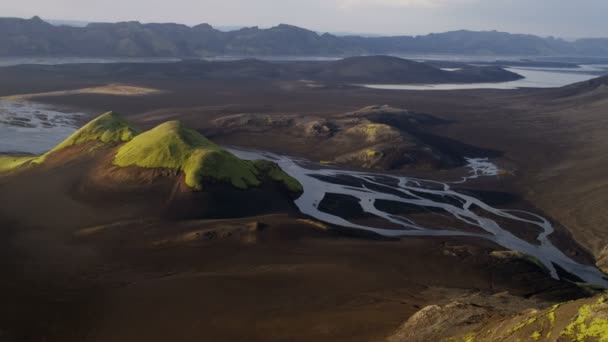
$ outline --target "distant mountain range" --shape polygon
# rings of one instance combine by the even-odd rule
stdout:
[[[553,38],[544,38],[532,35],[514,34],[492,31],[479,32],[469,31],[457,31],[419,36],[370,37],[354,36],[338,36],[327,33],[323,34],[293,26],[283,24],[267,29],[247,28],[226,32],[218,30],[205,23],[191,27],[179,24],[144,24],[137,22],[103,23],[91,23],[83,27],[53,25],[37,17],[29,19],[9,18],[0,18],[0,56],[132,57],[198,57],[224,55],[249,56],[281,55],[286,56],[342,56],[372,54],[443,54],[540,56],[561,55],[584,56],[608,56],[608,38],[593,38],[570,41]]]

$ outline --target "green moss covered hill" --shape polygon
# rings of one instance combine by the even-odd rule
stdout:
[[[0,155],[0,173],[4,173],[21,169],[32,165],[44,163],[48,157],[59,151],[71,146],[81,145],[85,143],[96,143],[100,144],[125,142],[130,140],[137,134],[137,130],[132,127],[119,115],[113,112],[108,112],[101,115],[84,126],[48,152],[38,157],[30,156],[4,156]]]
[[[302,186],[294,179],[281,170],[276,164],[268,161],[248,161],[242,160],[210,141],[194,130],[186,128],[178,121],[167,122],[141,134],[119,115],[113,112],[109,112],[100,116],[77,131],[50,151],[39,157],[0,156],[0,172],[4,173],[17,171],[42,164],[52,155],[66,148],[91,143],[95,145],[119,145],[112,164],[121,167],[160,168],[184,172],[186,185],[195,190],[203,190],[205,181],[224,182],[240,189],[260,186],[266,179],[281,183],[291,192],[302,192]]]

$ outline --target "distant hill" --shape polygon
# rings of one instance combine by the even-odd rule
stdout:
[[[463,30],[422,36],[369,37],[355,36],[338,36],[326,33],[322,34],[297,27],[283,24],[267,29],[254,27],[225,32],[204,24],[191,27],[179,24],[142,24],[138,22],[103,23],[91,23],[83,27],[53,25],[37,17],[29,19],[9,18],[0,18],[0,56],[58,56],[101,57],[195,57],[221,55],[255,56],[274,55],[296,56],[301,55],[349,55],[403,53],[434,53],[484,55],[563,55],[608,56],[608,38],[582,39],[573,42],[552,38],[544,38],[532,35],[514,34],[493,31],[477,32]]]
[[[400,58],[387,56],[365,56],[345,58],[334,62],[316,63],[319,67],[317,71],[313,68],[301,76],[307,79],[348,83],[462,83],[495,82],[518,80],[524,77],[514,73],[494,66],[482,67],[464,65],[461,69],[454,71],[446,71],[426,63],[418,62]]]
[[[581,82],[555,89],[550,89],[546,92],[551,96],[557,98],[564,98],[585,97],[587,102],[589,102],[596,98],[600,100],[605,100],[608,95],[608,76],[604,76]]]
[[[11,79],[22,77],[39,77],[44,74],[69,75],[95,80],[106,79],[110,77],[114,80],[157,79],[172,79],[249,80],[316,81],[326,83],[367,83],[374,84],[417,83],[421,84],[454,83],[499,82],[521,79],[522,76],[495,66],[477,66],[463,65],[461,69],[456,71],[446,71],[426,63],[412,61],[396,57],[382,56],[366,56],[362,57],[351,57],[335,61],[305,62],[271,62],[253,59],[225,61],[188,60],[170,63],[122,63],[88,64],[38,65],[24,65],[5,68],[0,68],[0,77]]]

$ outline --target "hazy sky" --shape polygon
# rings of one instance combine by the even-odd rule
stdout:
[[[388,34],[421,34],[459,29],[484,30],[497,30],[521,33],[532,33],[546,36],[551,35],[569,38],[585,36],[608,37],[608,0],[102,0],[0,0],[0,16],[30,17],[36,15],[49,19],[96,21],[113,21],[136,20],[144,22],[176,22],[188,24],[209,23],[213,25],[235,25],[268,27],[281,23],[287,23],[319,31]]]

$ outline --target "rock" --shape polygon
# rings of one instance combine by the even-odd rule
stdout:
[[[416,313],[398,329],[396,333],[388,338],[388,342],[414,342],[439,341],[441,336],[450,336],[464,329],[470,328],[486,319],[490,314],[490,310],[476,305],[455,302],[444,306],[432,305],[426,307]]]

